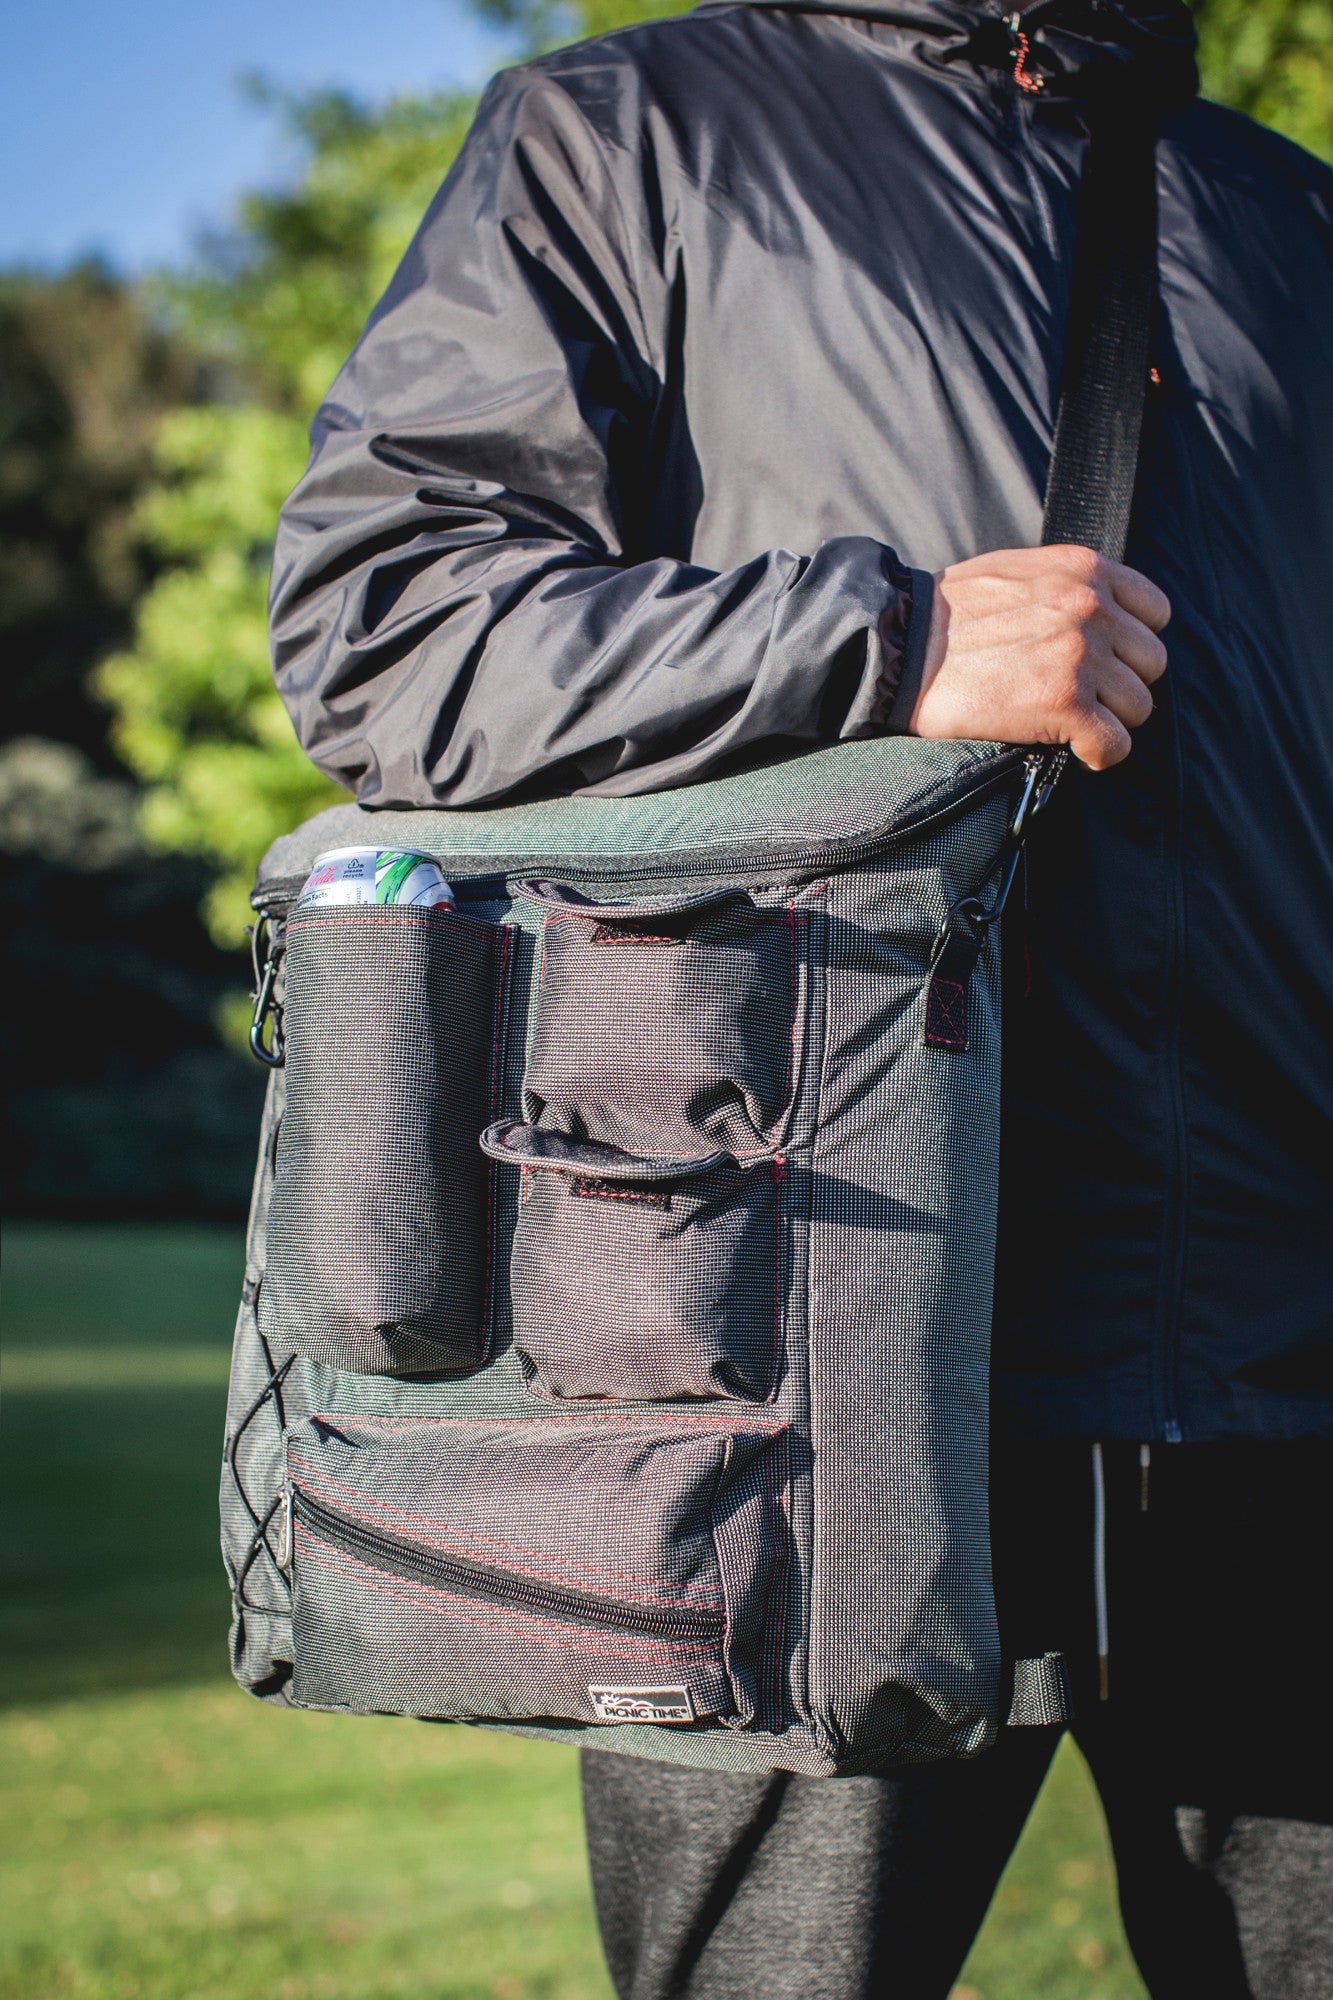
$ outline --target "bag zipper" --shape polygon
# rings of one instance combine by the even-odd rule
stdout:
[[[660,1608],[567,1589],[490,1568],[459,1557],[425,1551],[350,1522],[299,1488],[291,1488],[295,1522],[365,1564],[407,1580],[489,1602],[514,1606],[538,1615],[547,1614],[567,1624],[638,1633],[670,1641],[721,1644],[725,1624],[721,1612]]]

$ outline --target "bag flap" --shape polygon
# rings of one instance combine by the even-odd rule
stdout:
[[[403,846],[438,856],[452,878],[494,874],[540,875],[547,866],[616,878],[648,863],[664,874],[688,875],[695,866],[780,863],[815,853],[835,863],[838,851],[890,843],[1016,771],[1024,753],[1011,745],[892,737],[836,745],[687,787],[630,797],[572,796],[489,809],[371,811],[352,804],[328,809],[270,846],[257,872],[259,885],[304,877],[318,852],[353,845]]]

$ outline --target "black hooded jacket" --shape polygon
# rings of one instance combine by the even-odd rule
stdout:
[[[624,794],[686,783],[742,757],[892,728],[925,634],[932,570],[978,552],[1036,541],[1060,368],[1088,99],[1106,89],[1159,106],[1160,306],[1130,559],[1171,596],[1170,674],[1126,764],[1105,775],[1073,774],[1034,839],[1023,923],[1012,926],[995,1365],[998,1422],[1013,1435],[1207,1439],[1333,1431],[1333,175],[1290,143],[1194,96],[1193,31],[1180,0],[1042,0],[1018,18],[951,0],[845,10],[729,4],[615,33],[497,77],[467,143],[315,424],[311,467],[283,511],[272,615],[277,680],[305,748],[367,805],[462,806],[582,789]]]

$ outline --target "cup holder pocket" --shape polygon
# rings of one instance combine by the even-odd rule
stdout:
[[[488,1156],[522,1173],[510,1270],[514,1343],[535,1390],[557,1399],[610,1398],[630,1401],[729,1398],[764,1401],[774,1393],[782,1349],[782,1162],[774,1156],[743,1163],[721,1150],[668,1159],[632,1153],[507,1120],[488,1129],[481,1142]]]
[[[285,965],[286,1101],[279,1132],[269,1213],[267,1266],[259,1302],[260,1326],[273,1348],[367,1375],[413,1376],[471,1370],[485,1361],[488,1341],[490,1169],[477,1141],[494,1115],[507,932],[448,910],[387,905],[322,909],[293,918],[287,924]]]
[[[543,909],[536,1018],[525,1083],[524,1115],[534,1126],[631,1152],[697,1154],[719,1148],[738,1158],[771,1153],[791,1097],[795,1071],[804,915],[794,907],[757,907],[741,889],[624,904],[593,904],[555,883],[524,883],[515,895]]]

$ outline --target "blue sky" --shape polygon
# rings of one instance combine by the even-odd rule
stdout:
[[[460,0],[165,0],[13,0],[5,11],[4,62],[0,69],[0,262],[53,265],[95,250],[126,271],[182,256],[201,228],[224,220],[238,190],[280,179],[286,163],[274,119],[243,98],[237,77],[256,70],[288,89],[338,84],[376,100],[398,90],[476,84],[509,52]]]

